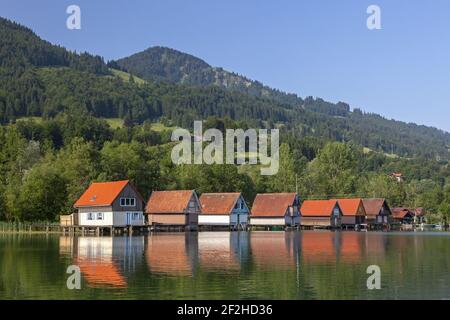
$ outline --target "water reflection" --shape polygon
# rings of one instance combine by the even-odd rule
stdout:
[[[337,258],[336,254],[336,250],[338,247],[338,241],[336,233],[330,232],[314,232],[310,233],[301,233],[301,252],[302,260],[308,263],[326,263],[335,262]]]
[[[200,266],[202,270],[221,272],[239,271],[240,267],[239,254],[240,253],[239,246],[241,245],[238,233],[234,232],[233,233],[227,232],[201,232],[198,236],[198,251]]]
[[[89,287],[108,287],[123,288],[127,287],[127,283],[124,273],[134,273],[143,253],[144,243],[144,237],[60,237],[59,246],[60,254],[71,257],[74,264],[79,266],[86,282]]]
[[[289,232],[254,232],[250,234],[250,240],[251,254],[255,264],[262,268],[279,269],[289,269],[295,267],[296,263],[296,257],[293,245],[293,233]]]
[[[167,234],[161,233],[148,236],[145,251],[146,261],[150,272],[155,274],[175,276],[192,276],[194,272],[194,268],[197,252],[197,234],[193,233],[181,233]]]
[[[180,298],[310,298],[329,299],[358,297],[362,299],[420,297],[426,293],[427,297],[446,297],[450,289],[448,285],[448,269],[450,265],[450,234],[440,235],[420,235],[400,233],[303,231],[299,232],[210,232],[188,233],[157,233],[146,236],[120,237],[59,237],[59,257],[66,257],[70,264],[79,264],[85,282],[89,288],[107,287],[114,289],[128,289],[117,291],[123,297],[135,291],[140,292],[144,298],[161,298],[165,297]],[[383,292],[368,292],[365,285],[367,279],[366,268],[372,264],[378,264],[383,270]],[[3,258],[4,266],[8,260]]]

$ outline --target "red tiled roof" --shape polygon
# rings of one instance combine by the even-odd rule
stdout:
[[[252,207],[251,214],[253,216],[271,217],[276,216],[284,216],[288,207],[293,205],[296,197],[296,193],[268,193],[266,194],[258,194],[255,199]]]
[[[124,181],[106,182],[102,182],[92,183],[89,187],[84,193],[77,201],[74,206],[75,208],[79,207],[102,206],[110,206],[129,182],[129,180],[122,180]]]
[[[302,216],[322,216],[324,217],[331,216],[336,205],[337,201],[335,200],[305,200],[302,205],[300,212],[301,212]]]
[[[241,193],[205,193],[200,196],[201,212],[203,214],[231,214],[234,207],[241,195]]]
[[[351,216],[362,215],[360,214],[359,214],[358,210],[362,202],[362,198],[356,198],[354,199],[337,199],[338,202],[344,216]]]
[[[399,219],[403,219],[408,213],[412,216],[413,216],[413,212],[406,208],[393,208],[392,210],[392,214],[393,218]]]
[[[169,214],[174,213],[183,213],[188,207],[189,202],[195,190],[174,190],[172,191],[153,191],[148,201],[146,208],[146,214],[156,214],[165,213]]]
[[[371,216],[378,216],[386,200],[383,198],[374,198],[372,199],[362,199],[363,203],[366,213],[366,215]]]

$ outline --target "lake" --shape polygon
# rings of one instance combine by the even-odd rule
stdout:
[[[0,234],[0,299],[243,299],[450,299],[450,232],[367,232],[293,231],[289,232],[210,232],[188,233],[160,233],[143,236],[120,236],[112,237],[11,234]],[[366,283],[369,276],[366,272],[369,265],[378,265],[381,270],[381,290],[368,290]],[[66,269],[71,265],[77,265],[81,273],[81,289],[68,290]]]

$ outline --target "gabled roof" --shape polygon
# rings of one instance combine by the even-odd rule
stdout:
[[[200,196],[201,212],[203,214],[219,214],[217,215],[231,214],[237,201],[241,197],[241,193],[205,193]]]
[[[122,180],[124,181],[106,182],[98,182],[92,183],[84,193],[77,201],[74,205],[75,208],[81,207],[100,206],[111,206],[115,200],[119,195],[124,188],[129,184],[129,180]]]
[[[424,208],[422,207],[421,207],[414,209],[414,212],[415,216],[419,217],[424,215]]]
[[[300,212],[301,212],[302,216],[319,216],[328,217],[332,215],[333,214],[333,210],[337,204],[337,200],[305,200],[302,205]]]
[[[400,207],[398,208],[393,208],[392,210],[392,214],[393,218],[400,219],[406,218],[404,217],[409,214],[411,216],[415,215],[414,214],[412,211],[407,208]]]
[[[284,216],[288,207],[293,205],[296,198],[296,193],[268,193],[266,194],[258,194],[253,202],[253,206],[251,212],[251,216],[256,217],[265,217]]]
[[[362,203],[362,199],[360,198],[355,198],[353,199],[337,199],[338,202],[344,216],[353,216],[360,215],[358,211],[359,208]]]
[[[171,191],[153,191],[148,201],[146,208],[146,214],[156,214],[165,213],[169,214],[182,213],[188,208],[189,202],[191,198],[195,192],[194,190],[175,190]]]
[[[371,216],[378,216],[385,203],[387,204],[385,199],[383,198],[373,198],[371,199],[362,199],[363,203],[366,213],[366,215]]]

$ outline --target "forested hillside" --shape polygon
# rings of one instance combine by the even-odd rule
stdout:
[[[60,213],[70,212],[74,201],[89,183],[95,180],[131,179],[146,197],[154,189],[195,188],[200,192],[242,191],[250,203],[257,192],[296,191],[296,185],[302,198],[326,198],[340,195],[386,197],[392,205],[423,206],[434,220],[450,216],[449,133],[433,128],[384,119],[380,116],[350,109],[346,103],[333,104],[318,98],[300,98],[267,88],[250,92],[218,83],[201,83],[180,81],[180,74],[155,60],[146,73],[130,70],[116,61],[106,65],[101,57],[71,52],[42,40],[30,30],[6,19],[0,20],[0,220],[55,220]],[[192,127],[194,120],[204,120],[204,127],[227,128],[276,127],[281,129],[281,167],[278,175],[271,177],[260,176],[256,166],[215,165],[211,166],[196,165],[175,167],[170,160],[170,129],[174,126]],[[171,66],[183,65],[195,79],[196,70],[209,67],[194,57],[170,56],[165,58]],[[389,173],[401,171],[408,179],[400,185],[389,177]],[[119,124],[113,129],[104,118],[114,118]],[[154,78],[150,76],[157,67],[161,69]],[[155,130],[155,121],[161,129]],[[120,68],[124,73],[111,69]]]
[[[23,116],[34,116],[53,117],[64,110],[85,110],[98,117],[122,118],[136,125],[148,119],[170,118],[174,124],[189,128],[195,120],[210,116],[229,117],[234,120],[244,120],[258,127],[282,126],[285,130],[294,132],[299,136],[311,135],[337,141],[352,141],[370,149],[407,157],[421,156],[449,158],[450,134],[433,128],[388,120],[376,115],[364,114],[360,110],[352,112],[346,103],[331,104],[319,98],[295,98],[275,90],[270,94],[250,94],[221,85],[207,85],[208,81],[186,80],[192,73],[192,79],[200,79],[200,70],[209,70],[208,65],[197,58],[163,48],[157,48],[110,64],[126,69],[125,61],[131,64],[134,74],[149,80],[144,84],[128,81],[112,75],[101,58],[86,54],[76,54],[42,40],[30,30],[6,19],[0,19],[0,26],[0,123],[7,123]],[[241,81],[257,84],[241,77]]]

